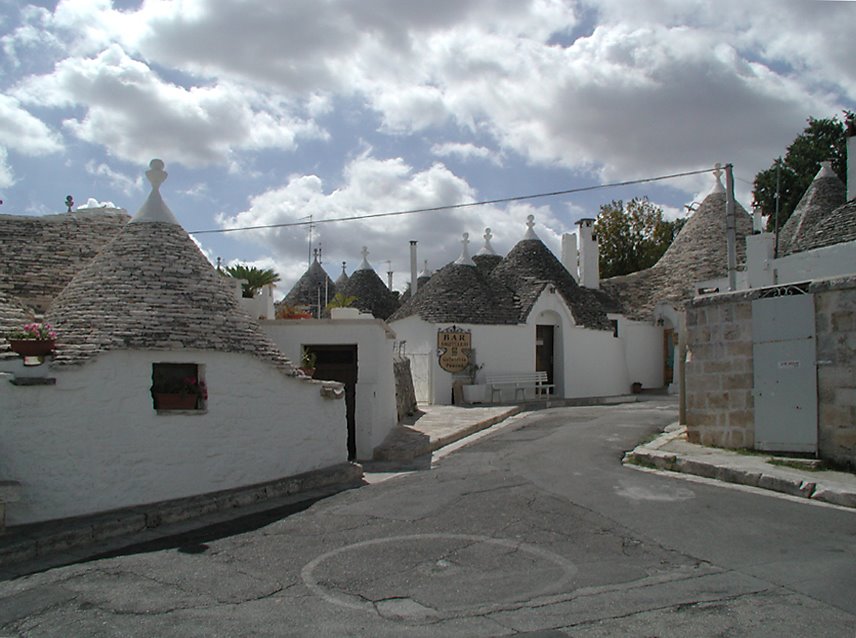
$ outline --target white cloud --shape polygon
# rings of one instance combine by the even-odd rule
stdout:
[[[59,63],[52,74],[29,78],[17,87],[15,94],[23,101],[55,107],[84,106],[87,111],[82,118],[70,117],[64,121],[65,128],[82,140],[102,146],[119,158],[135,161],[140,157],[159,156],[193,167],[229,162],[236,150],[294,149],[296,136],[318,137],[322,134],[313,123],[292,118],[285,112],[284,105],[271,98],[264,98],[227,83],[187,88],[163,80],[145,64],[131,58],[118,46],[114,45],[92,59],[69,58]]]
[[[431,152],[440,157],[458,157],[464,160],[468,160],[473,158],[485,160],[497,166],[502,166],[502,154],[483,146],[479,146],[469,143],[446,142],[435,144],[431,147]]]
[[[42,156],[63,151],[62,139],[44,123],[23,108],[18,100],[10,96],[0,94],[0,145],[29,156]]]
[[[95,198],[90,197],[85,204],[77,206],[77,210],[84,211],[89,209],[110,208],[117,208],[117,206],[111,201],[102,202]]]
[[[105,163],[98,163],[93,160],[89,160],[85,165],[85,169],[88,174],[96,177],[105,179],[113,187],[129,195],[140,191],[143,185],[142,180],[142,176],[132,177],[124,173],[113,169]]]
[[[10,188],[16,181],[12,170],[8,163],[8,155],[6,149],[0,145],[0,188]]]

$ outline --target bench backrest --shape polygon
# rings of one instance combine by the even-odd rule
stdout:
[[[486,379],[488,384],[515,383],[535,383],[539,384],[548,382],[548,376],[546,371],[525,371],[523,372],[501,373],[487,375]]]

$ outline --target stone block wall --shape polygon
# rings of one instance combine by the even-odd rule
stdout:
[[[750,448],[754,446],[753,367],[751,301],[738,297],[712,303],[707,299],[698,300],[687,309],[687,339],[689,354],[686,369],[687,432],[689,442],[730,448]]]
[[[856,277],[820,282],[814,286],[817,338],[819,417],[819,449],[820,457],[856,467]]]
[[[686,413],[688,440],[695,443],[731,448],[753,448],[754,439],[752,300],[759,297],[758,289],[694,300],[687,308],[687,341],[690,358],[686,365]],[[856,468],[856,276],[811,282],[808,292],[815,295],[815,310],[818,405],[818,451],[821,458]]]

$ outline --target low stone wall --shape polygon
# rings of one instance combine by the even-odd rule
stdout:
[[[760,295],[759,289],[696,299],[687,307],[687,341],[689,354],[686,366],[687,436],[690,442],[729,448],[753,448],[755,440],[753,377],[752,300]],[[807,291],[815,296],[815,315],[818,400],[818,452],[820,457],[841,464],[856,467],[856,276],[811,282]]]

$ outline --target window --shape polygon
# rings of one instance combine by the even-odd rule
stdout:
[[[151,391],[154,410],[205,410],[207,401],[207,389],[204,379],[204,366],[190,363],[152,363],[152,382]]]

